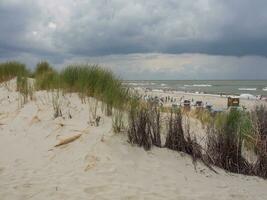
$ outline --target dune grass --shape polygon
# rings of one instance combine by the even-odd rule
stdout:
[[[121,80],[109,70],[103,68],[97,65],[81,64],[74,64],[67,67],[60,71],[55,70],[48,62],[44,61],[38,63],[32,75],[25,65],[18,62],[6,62],[0,64],[0,82],[5,82],[17,76],[17,89],[23,96],[25,102],[29,95],[32,96],[33,89],[28,82],[28,77],[32,76],[35,80],[34,88],[37,90],[48,90],[52,91],[61,90],[64,92],[77,92],[83,100],[93,99],[98,103],[92,103],[90,100],[90,110],[93,114],[94,118],[96,118],[96,110],[99,102],[102,102],[103,107],[107,115],[111,115],[114,108],[120,110],[124,110],[126,107],[129,100],[128,90],[123,86]]]
[[[124,112],[120,110],[116,110],[113,112],[112,119],[112,124],[113,132],[116,133],[120,133],[125,130],[124,114]]]
[[[28,76],[29,72],[29,70],[27,70],[25,65],[21,63],[13,61],[9,61],[9,62],[0,63],[0,83],[3,82],[7,81],[15,77],[19,77],[17,76],[23,77]]]
[[[243,158],[242,153],[242,146],[246,136],[242,129],[245,125],[243,121],[244,116],[242,112],[235,110],[228,113],[224,113],[217,116],[215,120],[214,126],[211,128],[207,138],[207,150],[209,153],[212,163],[213,164],[229,171],[237,173],[251,174],[251,165]]]
[[[252,118],[254,123],[254,127],[256,128],[256,134],[255,146],[255,150],[257,154],[258,158],[254,168],[255,174],[259,176],[267,178],[267,107],[262,105],[258,105],[260,106],[256,106],[254,110],[252,110]]]
[[[33,74],[34,77],[39,76],[45,73],[53,72],[54,70],[47,61],[42,61],[38,63],[37,64],[35,70]]]
[[[267,179],[266,167],[267,165],[267,117],[267,108],[260,107],[251,112],[234,110],[213,115],[204,110],[198,112],[204,112],[196,115],[205,126],[204,127],[207,131],[207,137],[204,144],[200,145],[195,137],[193,138],[183,125],[183,112],[179,109],[171,109],[171,112],[163,114],[169,116],[163,121],[168,125],[166,130],[159,129],[162,125],[160,114],[153,113],[154,108],[161,110],[160,106],[150,107],[150,102],[141,102],[137,99],[132,103],[128,113],[128,138],[130,143],[135,144],[147,150],[151,149],[153,145],[167,148],[189,154],[195,163],[196,160],[201,160],[207,167],[216,172],[212,167],[214,165],[231,172],[249,175],[256,175]],[[257,158],[257,163],[250,163],[245,159],[243,152],[246,151],[254,151]],[[166,135],[166,140],[164,146],[159,145],[154,141],[156,132],[156,138],[160,139],[162,135]],[[165,130],[167,134],[163,134]],[[254,115],[254,122],[252,117]]]
[[[77,92],[84,96],[94,97],[112,107],[120,108],[126,101],[128,97],[127,90],[123,88],[121,82],[110,70],[104,69],[99,66],[95,65],[73,65],[64,69],[60,74],[61,77],[64,84],[64,89]]]
[[[130,101],[128,109],[127,108],[128,122],[127,133],[129,142],[137,145],[144,148],[146,150],[150,150],[153,145],[156,146],[161,147],[161,114],[160,109],[156,103],[148,101],[147,103],[140,101],[137,95],[133,94]]]
[[[97,65],[93,65],[83,64],[81,65],[75,64],[68,66],[61,71],[57,71],[52,68],[47,62],[43,62],[38,64],[35,72],[36,86],[37,90],[61,90],[64,92],[77,92],[83,103],[84,102],[88,102],[89,106],[89,120],[92,124],[98,118],[97,113],[98,106],[100,102],[101,102],[107,115],[111,115],[114,108],[119,110],[123,110],[126,108],[129,98],[128,94],[128,90],[122,86],[122,83],[119,78],[114,75],[111,71],[103,68]]]
[[[19,76],[21,75],[17,76],[17,91],[19,92],[20,96],[19,95],[20,104],[21,106],[28,102],[29,98],[31,101],[33,98],[34,88],[32,83],[28,78],[27,76]]]
[[[93,97],[99,100],[104,102],[111,107],[122,108],[128,97],[127,93],[127,89],[123,88],[120,80],[110,71],[100,67],[96,65],[90,65],[86,64],[82,65],[71,65],[58,72],[54,70],[49,66],[45,63],[41,63],[36,71],[35,75],[36,81],[36,85],[38,89],[54,89],[59,88],[66,92],[75,92],[79,93],[80,97]]]
[[[8,62],[0,63],[0,83],[8,81],[16,77],[17,86],[17,90],[21,95],[19,99],[20,101],[20,105],[21,105],[25,104],[28,100],[29,96],[32,100],[33,93],[33,89],[32,84],[31,85],[28,81],[28,78],[30,74],[30,72],[26,67],[24,64],[14,61],[10,61]]]
[[[58,72],[54,70],[50,71],[46,71],[42,73],[35,76],[35,86],[36,90],[53,90],[62,88],[62,83],[61,78]]]
[[[200,109],[196,110],[192,112],[191,113],[192,117],[198,118],[197,119],[201,122],[203,126],[205,126],[213,122],[214,118],[209,111],[203,109]]]

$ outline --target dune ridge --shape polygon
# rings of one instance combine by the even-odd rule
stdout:
[[[194,167],[189,156],[166,149],[153,147],[151,151],[146,152],[141,148],[130,145],[127,141],[127,136],[122,134],[114,134],[112,130],[112,119],[104,115],[98,110],[102,118],[99,127],[91,126],[88,122],[88,105],[82,104],[77,94],[73,93],[65,95],[63,103],[62,112],[62,117],[54,118],[52,106],[51,93],[44,91],[39,91],[34,93],[34,100],[20,106],[19,101],[19,93],[2,86],[0,90],[1,97],[0,112],[0,199],[115,199],[265,199],[267,182],[261,178],[232,174],[216,168],[219,174],[215,174],[200,162]],[[58,147],[54,147],[61,139],[83,133],[76,141]],[[12,88],[12,80],[8,85]],[[70,112],[72,117],[68,117]]]

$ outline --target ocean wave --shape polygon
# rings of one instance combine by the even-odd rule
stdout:
[[[212,85],[208,84],[195,84],[192,86],[197,87],[212,87]]]
[[[163,84],[159,84],[162,86],[166,86],[166,84],[162,83]]]
[[[128,85],[136,86],[140,85],[140,83],[125,83]]]
[[[266,91],[267,91],[267,87],[266,87],[261,90]]]
[[[248,99],[255,100],[257,97],[251,94],[240,94],[239,98],[244,99]]]
[[[212,87],[212,85],[208,84],[195,84],[191,85],[184,85],[184,87]]]
[[[143,86],[154,85],[156,84],[152,82],[144,83],[131,82],[127,83],[128,82],[122,84],[133,86]]]
[[[258,89],[256,88],[240,88],[237,90],[244,91],[256,91]]]

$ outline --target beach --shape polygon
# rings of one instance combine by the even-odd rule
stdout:
[[[0,0],[0,200],[262,200],[267,199],[267,6],[267,1],[173,0],[162,1],[84,0]]]
[[[174,104],[178,104],[178,105],[182,104],[184,100],[189,100],[193,104],[197,101],[202,101],[205,107],[205,105],[211,105],[213,109],[220,110],[226,110],[227,108],[227,101],[228,97],[235,97],[240,98],[240,106],[245,108],[249,110],[254,108],[257,105],[267,105],[267,101],[254,98],[252,98],[248,95],[246,96],[226,95],[214,94],[192,93],[179,91],[161,90],[153,89],[155,90],[148,90],[145,88],[138,87],[136,88],[132,88],[143,97],[156,97],[166,99],[166,97],[170,97],[170,101],[164,102],[164,106],[170,107]]]
[[[69,93],[61,97],[62,107],[62,117],[53,118],[52,93],[45,91],[38,91],[34,93],[33,99],[25,104],[20,105],[20,94],[14,90],[14,81],[8,84],[3,84],[0,88],[0,192],[1,200],[32,199],[44,200],[49,199],[172,199],[256,199],[264,199],[267,194],[266,190],[267,182],[261,178],[257,177],[232,174],[216,167],[217,174],[212,171],[199,161],[195,167],[188,155],[163,148],[153,147],[149,152],[127,142],[127,135],[122,133],[116,135],[112,130],[112,119],[102,114],[99,107],[98,112],[101,118],[99,127],[91,126],[88,122],[88,105],[82,102],[76,93]],[[80,134],[79,139],[64,145],[55,147],[60,141]]]

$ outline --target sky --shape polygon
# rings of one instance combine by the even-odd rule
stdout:
[[[39,61],[46,60],[56,68],[61,69],[72,63],[84,63],[97,64],[110,69],[124,79],[213,79],[267,79],[267,0],[149,0],[17,0],[0,0],[0,62],[15,60],[25,63],[32,69]]]

